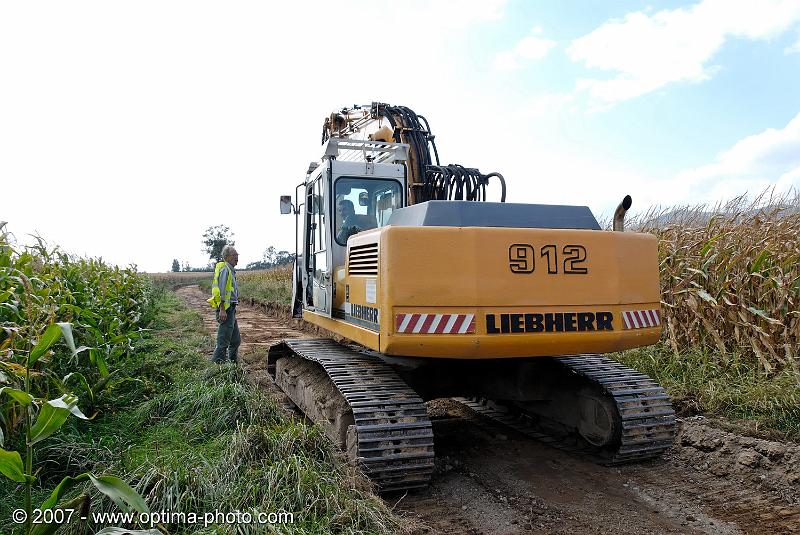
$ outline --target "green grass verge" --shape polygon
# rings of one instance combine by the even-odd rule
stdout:
[[[404,530],[406,525],[369,491],[366,481],[346,466],[320,429],[287,417],[267,394],[245,383],[240,370],[230,365],[219,366],[208,362],[212,340],[203,330],[199,313],[185,309],[173,293],[161,290],[156,297],[157,314],[150,332],[140,344],[132,368],[124,371],[133,379],[118,386],[112,401],[98,409],[100,415],[89,424],[72,419],[61,432],[47,440],[37,452],[36,466],[41,467],[34,503],[40,503],[61,477],[85,471],[118,475],[138,490],[153,511],[209,512],[213,511],[286,512],[294,514],[294,524],[258,526],[198,525],[168,524],[169,533],[396,533]],[[0,533],[20,533],[19,527],[8,523],[12,510],[23,506],[22,488],[3,479],[0,485]],[[105,497],[93,493],[92,511],[116,510]],[[59,534],[95,533],[78,523],[63,527]],[[92,492],[87,487],[78,492]]]
[[[689,412],[697,412],[733,419],[747,420],[774,430],[780,431],[786,438],[800,439],[800,374],[787,369],[768,375],[736,356],[698,350],[686,351],[676,355],[668,345],[662,342],[653,346],[631,350],[614,355],[618,360],[651,376],[667,389],[679,406]]]

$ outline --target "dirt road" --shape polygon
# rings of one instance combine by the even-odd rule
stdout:
[[[419,533],[442,534],[677,534],[800,533],[800,445],[768,441],[725,432],[698,417],[681,420],[677,445],[662,459],[641,464],[609,468],[544,445],[485,419],[453,400],[437,400],[429,403],[429,412],[434,425],[437,466],[431,487],[422,492],[385,498],[400,513],[419,520]],[[311,336],[297,320],[289,320],[281,309],[241,304],[237,313],[243,339],[242,362],[250,380],[274,391],[265,367],[266,346],[282,338]],[[203,312],[204,322],[210,333],[216,331],[216,323],[203,295],[195,285],[176,291],[187,303]]]

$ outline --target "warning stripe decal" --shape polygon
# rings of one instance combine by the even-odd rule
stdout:
[[[661,322],[659,310],[634,310],[630,311],[623,311],[624,328],[629,329],[650,328],[659,326]]]
[[[429,334],[475,334],[475,314],[396,314],[396,333]]]

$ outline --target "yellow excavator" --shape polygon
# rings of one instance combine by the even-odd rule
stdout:
[[[281,212],[296,216],[297,255],[293,287],[293,314],[332,333],[330,338],[284,340],[268,349],[269,370],[278,386],[385,492],[425,487],[434,470],[434,440],[424,401],[443,397],[454,398],[490,417],[561,448],[587,453],[608,465],[652,458],[670,447],[675,437],[675,417],[668,394],[648,376],[601,355],[657,342],[662,322],[656,237],[624,230],[624,218],[632,200],[626,196],[614,215],[613,231],[603,231],[588,207],[505,203],[506,183],[499,173],[482,174],[477,168],[440,164],[429,122],[406,107],[374,103],[342,109],[324,119],[321,160],[312,162],[294,197],[281,197]]]

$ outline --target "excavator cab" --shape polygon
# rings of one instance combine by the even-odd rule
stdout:
[[[384,142],[356,141],[333,138],[326,143],[322,165],[312,165],[304,182],[298,186],[298,200],[302,194],[305,202],[298,203],[298,256],[294,272],[293,310],[297,316],[303,309],[327,317],[344,317],[344,308],[333,306],[339,293],[346,290],[342,284],[337,284],[345,263],[348,239],[353,235],[387,225],[393,212],[405,206],[406,176],[405,158],[408,150],[404,145]],[[357,162],[349,160],[355,153],[368,154],[370,161]]]

